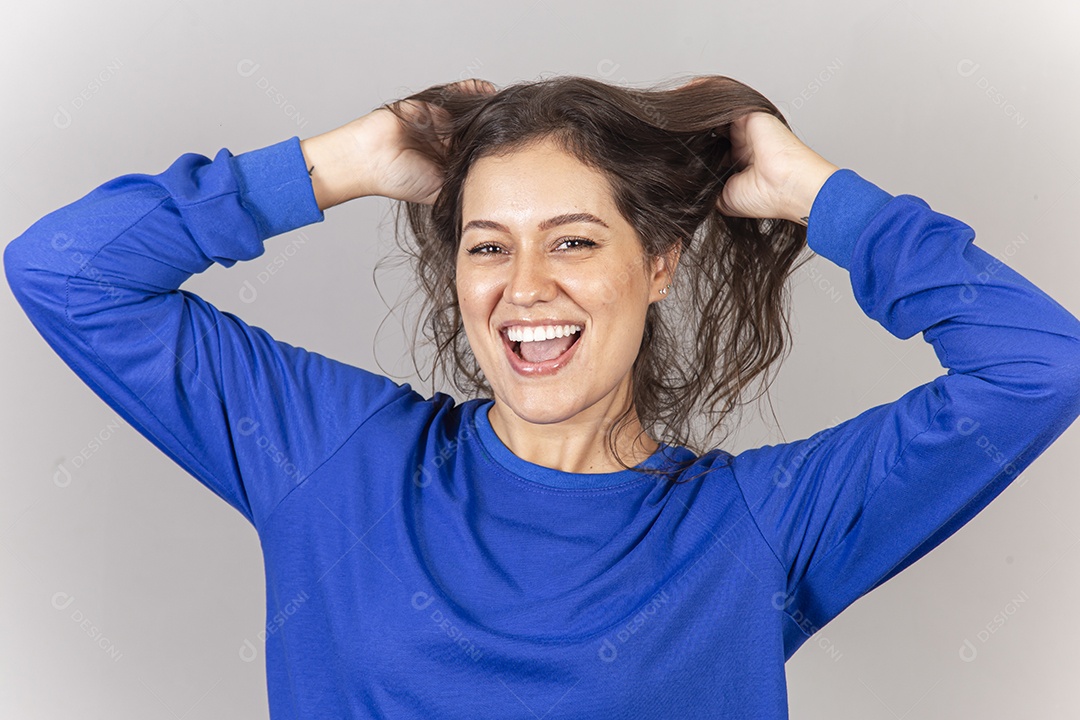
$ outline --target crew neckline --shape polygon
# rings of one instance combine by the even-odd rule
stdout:
[[[634,482],[655,482],[656,476],[646,475],[630,469],[604,473],[571,473],[533,463],[517,456],[507,447],[495,432],[487,416],[494,403],[493,399],[476,401],[473,414],[473,423],[482,447],[492,459],[506,471],[518,478],[555,488],[574,489],[601,489]],[[641,469],[655,469],[664,466],[668,460],[667,451],[672,447],[661,441],[656,451],[648,458],[634,467]]]

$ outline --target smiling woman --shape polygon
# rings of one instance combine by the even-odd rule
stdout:
[[[787,718],[785,660],[845,608],[928,553],[981,511],[1080,415],[1080,322],[1032,283],[973,244],[974,230],[912,195],[893,195],[801,144],[767,99],[731,78],[704,77],[671,90],[633,91],[582,78],[561,78],[505,88],[470,81],[432,88],[318,136],[212,158],[188,152],[161,173],[121,175],[41,219],[8,245],[3,259],[13,293],[50,346],[111,408],[256,527],[265,561],[267,686],[272,718]],[[420,317],[446,371],[467,397],[422,393],[383,376],[278,340],[179,286],[197,272],[259,257],[268,238],[324,219],[324,209],[367,194],[401,200],[410,231],[399,238],[414,259],[426,311]],[[784,284],[806,247],[847,270],[858,306],[897,338],[921,333],[949,370],[894,400],[798,441],[728,453],[709,436],[781,354],[787,329]],[[700,453],[690,442],[695,423],[705,425]],[[258,654],[246,641],[241,658]]]
[[[732,124],[754,112],[767,114],[786,130],[777,108],[752,88],[723,76],[705,76],[665,89],[631,90],[576,76],[515,85],[496,93],[464,91],[461,84],[437,86],[384,106],[396,116],[415,147],[427,150],[445,179],[434,203],[407,203],[410,233],[398,238],[413,259],[426,303],[420,314],[435,346],[435,364],[465,396],[493,397],[490,424],[515,454],[538,464],[573,472],[602,472],[626,468],[649,474],[667,471],[638,466],[659,447],[658,439],[701,452],[723,440],[717,434],[734,408],[757,398],[746,390],[780,359],[788,341],[786,282],[806,244],[805,226],[775,214],[747,217],[721,213],[717,202],[735,166],[730,140]],[[558,339],[525,350],[505,340],[505,323],[582,326],[573,343]],[[819,187],[835,167],[802,146],[811,171],[799,176]]]
[[[618,412],[626,412],[631,403],[631,370],[640,350],[647,305],[668,282],[671,273],[661,261],[650,273],[634,230],[616,210],[604,175],[547,140],[504,155],[482,157],[474,163],[462,193],[462,216],[465,222],[456,261],[456,292],[464,329],[495,400],[488,416],[495,431],[518,456],[538,464],[571,472],[598,472],[620,469],[606,465],[602,432]],[[648,439],[631,460],[635,465],[647,459],[658,446]],[[503,221],[468,219],[496,216]],[[638,426],[632,438],[643,435]],[[568,207],[574,212],[556,214]]]

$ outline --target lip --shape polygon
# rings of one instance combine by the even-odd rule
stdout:
[[[584,327],[582,323],[582,330],[577,333],[578,337],[564,353],[556,358],[538,363],[529,363],[515,353],[504,329],[499,334],[502,344],[509,363],[515,372],[524,376],[531,377],[551,375],[557,372],[567,365],[573,358],[579,345],[584,332]],[[539,325],[550,324],[577,324],[575,323],[545,323],[535,323]],[[506,326],[518,325],[522,323],[510,322]]]

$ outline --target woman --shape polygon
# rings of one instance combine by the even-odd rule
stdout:
[[[822,158],[795,138],[772,103],[740,83],[714,75],[672,90],[631,91],[576,77],[504,88],[471,81],[432,88],[324,134],[240,154],[184,155],[161,174],[121,176],[37,222],[5,249],[5,269],[17,298],[45,339],[90,387],[156,445],[253,523],[263,546],[267,584],[266,670],[272,717],[607,718],[787,717],[784,661],[843,609],[929,552],[986,506],[1080,414],[1080,322],[1025,279],[972,244],[974,230],[910,195],[894,195]],[[489,390],[460,404],[276,340],[178,287],[195,272],[260,256],[265,239],[322,219],[327,208],[369,194],[405,202],[427,309],[424,327],[455,384]],[[859,307],[900,339],[922,332],[949,372],[899,398],[805,439],[733,454],[689,447],[696,424],[716,431],[751,380],[772,365],[783,343],[783,283],[805,245],[848,270]]]

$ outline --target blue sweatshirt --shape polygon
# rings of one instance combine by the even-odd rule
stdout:
[[[261,256],[265,239],[321,220],[297,137],[248,153],[184,154],[159,175],[124,174],[41,219],[5,248],[5,271],[16,298],[45,340],[87,385],[143,435],[256,527],[265,560],[267,629],[264,653],[272,718],[546,718],[787,718],[785,660],[843,609],[929,552],[982,510],[1080,415],[1080,322],[1033,284],[973,244],[974,230],[910,195],[893,196],[846,168],[832,174],[813,203],[807,241],[811,249],[846,269],[862,311],[901,340],[921,332],[948,372],[896,399],[800,440],[732,454],[717,448],[701,456],[665,443],[642,465],[659,469],[690,460],[683,485],[632,472],[574,475],[517,458],[491,429],[488,399],[425,398],[408,385],[283,342],[179,287],[196,272]]]

